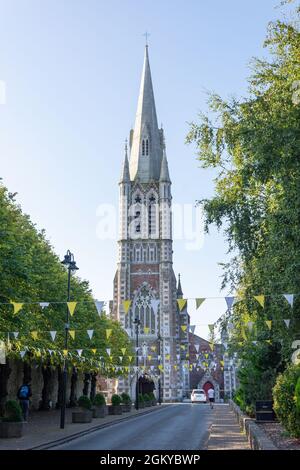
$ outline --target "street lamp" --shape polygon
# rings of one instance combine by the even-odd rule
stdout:
[[[60,422],[60,428],[64,430],[65,422],[66,397],[67,370],[67,363],[66,358],[64,355],[63,372],[62,397],[61,411]],[[63,261],[61,263],[65,266],[68,271],[68,283],[67,300],[69,303],[70,299],[71,274],[71,273],[79,269],[76,265],[76,263],[74,259],[74,255],[68,250],[65,256]],[[68,344],[69,320],[69,309],[67,305],[66,313],[65,334],[65,341],[64,346],[66,351],[68,348]]]
[[[161,396],[161,369],[159,366],[158,388],[158,402],[160,406],[162,401]],[[161,362],[161,341],[162,339],[160,334],[158,334],[158,355],[160,359],[160,364]]]
[[[137,411],[139,408],[139,380],[138,365],[139,367],[138,358],[138,349],[139,345],[138,343],[139,327],[141,323],[141,321],[136,317],[133,323],[135,324],[136,328],[135,330],[136,334],[136,394],[135,407]]]

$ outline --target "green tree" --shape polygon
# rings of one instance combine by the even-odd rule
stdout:
[[[299,296],[295,302],[292,310],[283,297],[282,293],[298,293],[300,274],[300,123],[300,56],[299,9],[296,9],[294,20],[289,23],[280,21],[270,24],[265,46],[270,53],[270,60],[255,59],[252,64],[252,73],[249,79],[249,93],[247,98],[225,100],[213,93],[209,100],[209,115],[202,114],[199,122],[191,123],[186,142],[196,144],[198,158],[204,168],[214,168],[217,173],[215,181],[215,195],[211,199],[201,200],[205,214],[207,232],[211,223],[223,229],[232,258],[225,266],[222,286],[237,291],[242,300],[235,307],[230,319],[234,326],[231,335],[231,348],[238,351],[242,360],[241,384],[248,399],[251,384],[242,378],[248,374],[259,384],[264,383],[264,394],[269,396],[274,382],[274,376],[285,367],[291,356],[291,341],[300,334],[299,312],[300,308]],[[254,295],[265,295],[265,305],[263,309],[255,299]],[[290,328],[285,327],[284,319],[291,319]],[[259,394],[251,390],[252,403]],[[249,330],[248,323],[253,321],[254,327]],[[270,330],[265,320],[272,321]],[[271,354],[271,366],[268,362]]]

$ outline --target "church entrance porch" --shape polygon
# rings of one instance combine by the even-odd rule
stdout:
[[[139,389],[139,393],[143,395],[146,394],[148,394],[154,392],[155,388],[155,386],[154,382],[151,377],[147,375],[142,375],[144,376],[139,377],[139,386],[138,384]]]

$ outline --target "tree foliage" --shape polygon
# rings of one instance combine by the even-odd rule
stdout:
[[[283,293],[299,293],[300,264],[300,33],[296,26],[299,21],[299,9],[295,13],[295,21],[289,22],[280,21],[270,24],[265,45],[271,55],[268,60],[255,59],[252,63],[252,71],[249,81],[249,92],[246,98],[225,100],[213,93],[209,100],[209,114],[201,115],[198,122],[191,123],[187,141],[196,145],[198,158],[203,168],[214,168],[217,172],[214,197],[200,201],[204,208],[207,232],[211,223],[223,229],[232,258],[225,266],[222,286],[236,291],[242,300],[235,307],[230,319],[234,326],[231,335],[231,348],[239,351],[242,367],[240,373],[241,386],[245,394],[245,403],[263,395],[256,388],[263,384],[265,396],[269,395],[277,373],[281,371],[290,360],[292,339],[300,336],[300,300],[297,296],[292,310],[283,297]],[[264,309],[254,300],[253,295],[266,295],[266,300]],[[288,330],[283,319],[292,319]],[[249,321],[255,325],[251,331],[246,326]],[[266,325],[265,320],[272,320],[271,330]]]
[[[0,286],[0,338],[6,341],[7,353],[9,357],[20,357],[20,351],[25,350],[24,360],[42,362],[54,365],[62,364],[64,344],[67,291],[67,273],[54,252],[43,231],[38,231],[27,215],[23,214],[21,208],[11,201],[6,188],[0,185]],[[129,355],[132,350],[127,335],[118,322],[113,321],[103,314],[100,318],[96,310],[90,288],[87,281],[72,276],[71,285],[71,300],[78,302],[74,315],[70,318],[70,329],[75,331],[75,338],[69,337],[68,358],[69,366],[73,365],[83,370],[99,370],[106,374],[114,375],[106,349],[110,347],[113,364],[127,365],[126,359],[120,363],[121,348],[126,348]],[[15,315],[9,301],[24,302],[22,310]],[[48,307],[42,310],[38,302],[54,302]],[[94,329],[94,334],[91,341],[87,334],[87,329]],[[49,331],[57,331],[57,335],[53,343]],[[106,358],[106,366],[101,366],[100,356]],[[106,333],[107,328],[112,330],[111,336],[107,340]],[[38,336],[35,340],[30,333],[37,330]],[[76,349],[83,349],[82,357],[78,356]],[[12,332],[19,332],[18,338],[14,336]],[[49,350],[53,351],[50,355]]]

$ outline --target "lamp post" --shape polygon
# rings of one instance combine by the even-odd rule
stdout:
[[[162,401],[161,398],[161,368],[159,367],[158,387],[158,402],[160,406]],[[160,363],[159,365],[161,364],[161,339],[162,339],[160,334],[158,334],[158,355],[160,359],[159,358]]]
[[[66,358],[64,355],[63,370],[62,397],[61,411],[60,420],[60,428],[64,430],[65,422],[66,397],[67,370],[67,363]],[[65,266],[68,271],[68,281],[67,300],[69,303],[70,299],[71,275],[71,273],[79,269],[76,265],[76,263],[74,259],[74,255],[68,250],[65,256],[63,261],[61,263]],[[70,325],[69,324],[69,309],[67,305],[66,313],[65,334],[65,339],[64,346],[66,351],[68,348],[68,334]]]
[[[138,358],[138,349],[139,345],[138,343],[139,327],[141,323],[141,321],[136,317],[133,323],[135,324],[136,328],[135,327],[136,337],[136,394],[135,407],[137,411],[139,408],[139,380],[138,365],[139,367]]]

